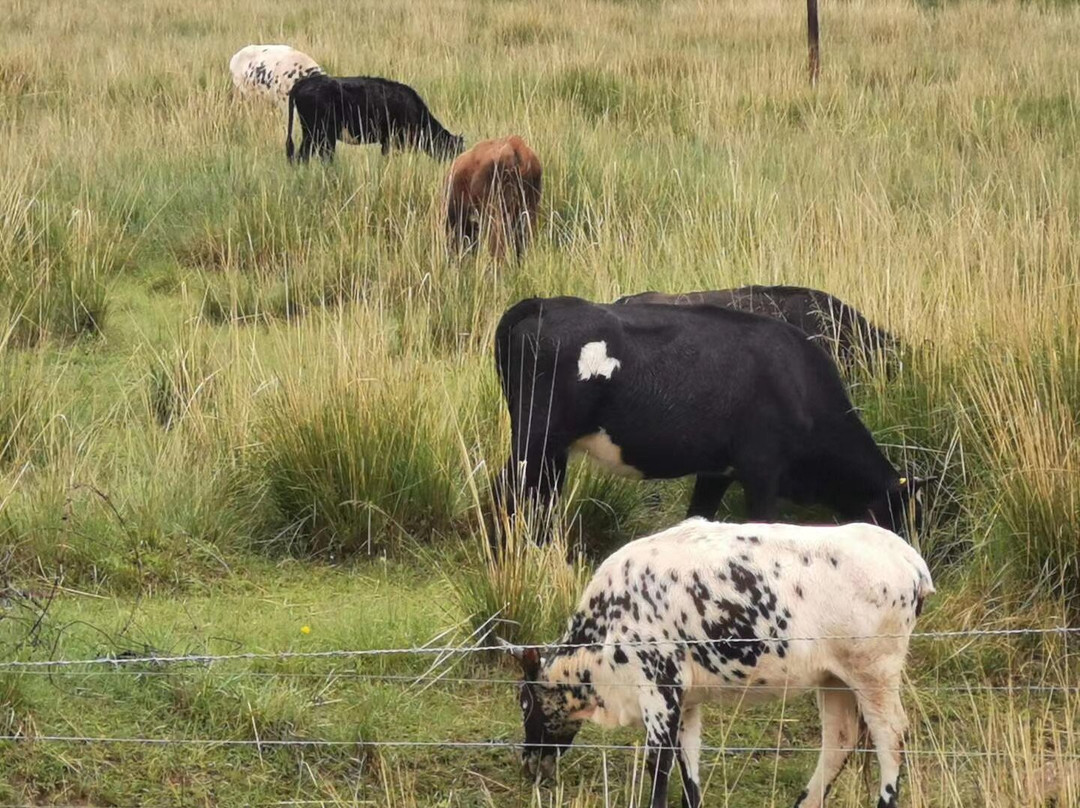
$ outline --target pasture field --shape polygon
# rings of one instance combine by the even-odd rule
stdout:
[[[688,486],[620,481],[575,466],[558,516],[565,538],[542,550],[518,535],[503,558],[490,558],[482,527],[488,474],[503,463],[509,432],[490,353],[498,315],[521,296],[573,294],[604,301],[622,294],[785,282],[824,289],[851,303],[910,346],[897,377],[860,373],[852,395],[893,462],[941,479],[931,491],[928,528],[916,538],[938,586],[917,631],[1041,629],[1080,624],[1080,12],[1076,3],[856,0],[822,5],[823,72],[817,89],[806,83],[805,10],[799,3],[668,0],[419,0],[413,3],[3,0],[0,52],[0,737],[0,785],[2,805],[640,806],[641,762],[633,750],[579,750],[564,759],[558,784],[525,783],[511,749],[391,744],[520,740],[514,666],[492,655],[333,657],[15,670],[2,662],[127,655],[308,651],[469,644],[492,618],[510,640],[555,640],[589,568],[605,550],[681,517]],[[1080,636],[1046,633],[915,639],[905,697],[913,726],[902,795],[905,806],[1080,806]],[[382,74],[414,85],[443,124],[469,141],[518,132],[546,166],[539,238],[520,264],[446,257],[439,200],[447,168],[424,155],[342,146],[334,165],[287,166],[282,112],[233,98],[228,57],[250,42],[290,42],[335,74]],[[813,770],[819,728],[812,699],[708,710],[704,763],[706,805],[790,805]],[[871,805],[877,766],[868,759],[838,780],[831,806]],[[633,744],[639,734],[585,729],[582,744]],[[233,741],[160,745],[53,740],[49,737]],[[567,565],[567,543],[587,549]],[[742,516],[736,493],[725,518]]]

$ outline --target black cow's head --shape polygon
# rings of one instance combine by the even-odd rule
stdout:
[[[448,160],[456,157],[464,151],[465,141],[464,136],[460,135],[454,135],[447,131],[443,130],[435,135],[432,145],[432,155],[440,159]]]
[[[892,483],[885,493],[872,503],[869,509],[870,520],[877,524],[903,536],[909,536],[922,530],[923,524],[923,491],[927,485],[935,481],[936,477],[921,478],[913,476],[902,476]]]
[[[548,777],[554,774],[556,759],[569,749],[583,721],[571,717],[565,686],[556,685],[542,681],[542,664],[539,652],[534,648],[517,648],[503,642],[504,648],[518,659],[522,667],[523,678],[519,686],[519,701],[522,712],[525,736],[522,754],[522,763],[527,775],[533,778]]]

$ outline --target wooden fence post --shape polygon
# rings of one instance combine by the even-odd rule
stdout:
[[[817,0],[807,0],[807,14],[809,58],[809,74],[811,85],[816,87],[820,69],[820,50]]]

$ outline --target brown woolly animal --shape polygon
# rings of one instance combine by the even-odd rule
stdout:
[[[542,170],[539,159],[520,137],[513,135],[480,142],[459,156],[451,166],[447,188],[446,223],[451,247],[463,253],[478,243],[482,231],[486,231],[490,252],[497,258],[503,257],[510,243],[519,258],[530,240],[535,227],[541,194]]]

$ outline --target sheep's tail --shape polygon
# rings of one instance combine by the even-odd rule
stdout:
[[[917,576],[917,580],[915,585],[916,601],[916,616],[920,615],[922,611],[924,602],[926,598],[935,593],[936,589],[932,580],[930,571],[924,559],[917,553],[915,553],[916,557],[915,569]]]

